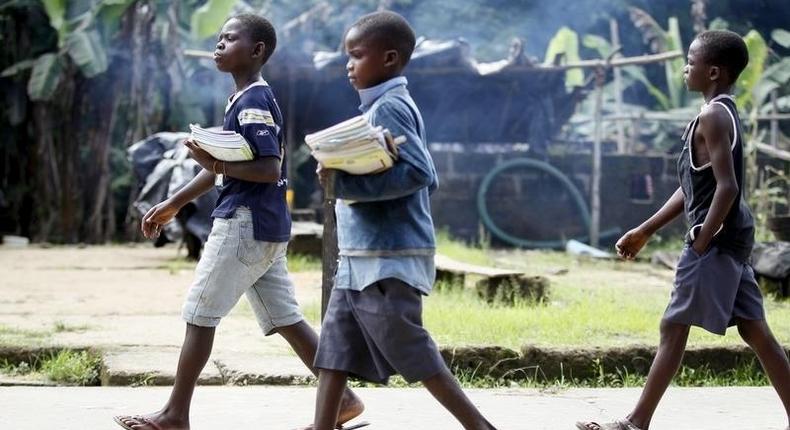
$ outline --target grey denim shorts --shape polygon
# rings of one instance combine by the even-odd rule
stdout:
[[[254,239],[251,212],[242,207],[237,209],[234,217],[229,219],[215,218],[211,231],[196,269],[194,280],[188,292],[182,311],[182,317],[187,323],[205,327],[214,327],[231,311],[242,295],[246,294],[260,326],[266,335],[274,334],[277,328],[295,324],[303,320],[295,295],[294,287],[288,274],[286,252],[288,242],[265,242]]]

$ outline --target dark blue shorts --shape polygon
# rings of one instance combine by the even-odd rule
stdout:
[[[703,255],[699,256],[691,247],[685,246],[677,265],[675,281],[670,301],[663,318],[671,322],[699,326],[715,334],[724,335],[728,327],[736,324],[738,319],[751,320],[765,320],[762,297],[751,266],[747,263],[740,262],[730,255],[713,246]]]
[[[418,290],[395,278],[388,278],[370,285],[361,291],[342,289],[333,289],[322,326],[315,362],[315,368],[343,371],[355,377],[378,383],[386,383],[392,374],[400,374],[409,382],[422,381],[447,369],[436,345],[422,325],[422,295]]]

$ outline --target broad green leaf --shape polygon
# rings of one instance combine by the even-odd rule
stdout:
[[[774,29],[771,34],[772,39],[780,45],[785,48],[790,48],[790,31],[782,29]]]
[[[55,54],[49,53],[41,56],[37,59],[33,68],[30,79],[28,82],[28,94],[31,100],[36,101],[46,101],[52,98],[60,80],[61,72],[61,66],[59,57]]]
[[[28,59],[16,63],[9,67],[5,69],[0,73],[0,77],[10,77],[15,75],[24,70],[29,69],[33,67],[36,61],[35,59]]]
[[[667,110],[671,108],[669,99],[666,94],[665,94],[651,83],[646,76],[642,67],[633,65],[631,66],[622,67],[623,72],[628,76],[638,81],[644,85],[648,91],[656,100],[663,110]]]
[[[64,21],[64,17],[66,9],[66,0],[42,0],[43,5],[46,12],[49,18],[50,24],[56,30],[60,31]]]
[[[770,80],[780,85],[790,84],[790,57],[786,57],[766,68],[763,74],[763,80]]]
[[[67,50],[74,63],[78,65],[84,76],[88,77],[92,77],[104,72],[108,66],[108,59],[101,39],[96,29],[88,31],[75,31],[68,34],[66,42]]]
[[[123,15],[133,2],[133,0],[105,0],[98,12],[96,23],[96,25],[101,26],[102,34],[106,36],[115,34],[120,27],[121,19]]]
[[[563,58],[560,64],[566,64],[580,61],[579,53],[578,38],[577,33],[567,27],[562,27],[551,40],[546,53],[545,64],[552,64],[557,55],[563,54]],[[566,88],[583,85],[584,76],[582,70],[578,69],[569,69],[566,73]]]
[[[217,34],[234,6],[238,0],[210,0],[195,11],[191,17],[191,28],[194,35],[198,38],[203,39],[213,35]]]
[[[582,42],[584,47],[597,51],[599,55],[603,58],[607,57],[612,53],[613,48],[610,42],[604,38],[600,36],[592,34],[586,34],[583,38]]]
[[[744,36],[744,40],[748,48],[749,54],[749,62],[746,68],[741,74],[737,82],[736,88],[739,90],[739,94],[736,98],[738,105],[746,109],[752,107],[755,101],[753,91],[762,77],[765,68],[765,64],[768,54],[767,44],[760,34],[756,30],[752,30]]]

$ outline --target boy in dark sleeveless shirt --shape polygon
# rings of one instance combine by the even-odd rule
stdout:
[[[749,260],[754,240],[754,225],[751,213],[743,198],[743,144],[737,108],[730,93],[739,75],[748,64],[748,50],[741,37],[730,31],[705,31],[690,44],[684,76],[688,89],[702,93],[706,102],[701,111],[688,125],[683,136],[684,146],[678,161],[680,186],[659,211],[638,227],[626,233],[616,244],[619,256],[632,260],[653,233],[684,212],[689,225],[685,246],[678,263],[674,287],[660,327],[661,339],[642,394],[635,408],[626,418],[609,423],[579,422],[576,426],[581,430],[647,430],[657,405],[681,364],[690,326],[699,326],[713,333],[724,335],[727,327],[736,325],[741,336],[756,354],[790,416],[790,365],[783,349],[775,339],[765,321],[762,300]]]

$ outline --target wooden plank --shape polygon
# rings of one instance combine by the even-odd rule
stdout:
[[[522,275],[524,272],[513,270],[496,268],[485,266],[480,266],[457,261],[449,257],[437,253],[434,257],[435,265],[437,269],[460,275],[470,274],[489,277],[512,276]]]

